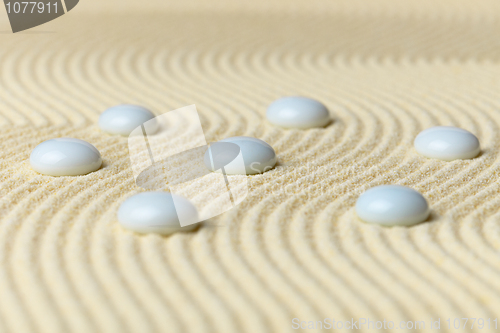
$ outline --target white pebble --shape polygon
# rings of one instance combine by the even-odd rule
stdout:
[[[268,121],[275,125],[286,128],[291,128],[306,129],[326,126],[330,121],[330,117],[328,109],[321,103],[313,99],[304,97],[297,96],[295,97],[285,97],[277,100],[271,104],[269,106],[266,114]]]
[[[473,134],[463,129],[454,127],[442,126],[436,126],[420,132],[414,141],[414,146],[418,153],[429,158],[433,158],[448,161],[459,159],[470,159],[476,157],[480,152],[480,144],[478,138]]]
[[[275,166],[277,159],[275,151],[269,144],[262,140],[256,138],[241,136],[236,137],[231,137],[219,141],[219,143],[225,142],[234,144],[238,146],[240,150],[238,156],[243,156],[244,165],[241,164],[239,158],[230,157],[231,162],[224,166],[225,173],[230,175],[243,174],[251,175],[254,174],[262,173],[271,169]],[[210,171],[219,171],[218,167],[214,169],[213,161],[210,156],[210,148],[205,154],[205,164]],[[228,149],[227,154],[232,156],[233,152],[232,149]]]
[[[71,176],[84,175],[97,170],[101,167],[102,161],[100,153],[94,146],[87,142],[82,140],[71,138],[56,138],[41,143],[33,150],[30,156],[30,163],[33,169],[38,172],[46,175],[57,176]]]
[[[149,121],[155,118],[155,115],[150,111],[144,107],[133,105],[125,105],[113,106],[102,113],[99,118],[99,125],[102,130],[108,133],[128,136],[132,131],[146,122],[148,126],[147,128],[148,134],[152,134],[156,132],[158,128],[158,125],[156,121]]]
[[[182,197],[166,192],[144,192],[133,196],[124,201],[121,205],[118,211],[118,219],[120,223],[124,228],[140,233],[156,233],[166,235],[179,231],[188,231],[194,229],[198,220],[198,213],[196,207],[188,200]],[[184,224],[189,224],[181,228],[180,220],[182,219]]]
[[[395,226],[393,225],[407,226],[422,222],[428,218],[430,211],[426,200],[419,192],[407,187],[395,185],[385,185],[372,188],[368,190],[359,197],[356,203],[356,212],[360,219],[366,222],[378,224],[386,226]]]

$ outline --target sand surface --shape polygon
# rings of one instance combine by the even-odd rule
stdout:
[[[428,332],[431,319],[441,318],[441,331],[447,331],[447,318],[496,318],[500,313],[500,11],[499,1],[424,0],[324,1],[179,1],[83,0],[68,15],[24,33],[11,34],[4,10],[0,17],[0,197],[0,332],[84,332],[176,332],[259,333],[292,331],[292,319],[308,320],[365,318],[392,321],[424,321]],[[120,102],[145,105],[158,114],[196,103],[208,142],[238,135],[255,136],[274,146],[279,160],[275,170],[249,177],[249,194],[243,203],[194,232],[164,237],[156,235],[138,236],[119,227],[116,217],[117,208],[128,196],[141,191],[135,184],[127,150],[127,139],[102,133],[96,125],[100,112]],[[359,222],[353,208],[357,197],[367,189],[380,184],[402,184],[422,192],[432,207],[431,221],[409,228],[384,228]],[[57,178],[36,174],[28,163],[30,151],[43,140],[65,136],[83,139],[95,145],[103,154],[104,168],[86,176]],[[459,126],[478,135],[484,151],[474,160],[447,162],[425,159],[416,153],[411,143],[419,131],[435,125]],[[265,122],[265,107],[278,97],[301,94],[323,101],[331,111],[334,121],[325,129],[283,130]],[[494,332],[486,326],[478,332]]]

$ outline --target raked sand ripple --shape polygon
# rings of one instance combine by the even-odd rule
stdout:
[[[193,1],[171,3],[156,0],[138,9],[138,2],[120,1],[117,15],[101,11],[97,0],[86,0],[66,16],[33,30],[42,33],[1,34],[0,63],[0,332],[170,332],[291,332],[293,318],[304,320],[367,318],[371,320],[425,320],[428,332],[430,319],[441,318],[442,328],[450,317],[496,318],[500,313],[500,13],[497,1],[379,1],[363,5],[348,1],[330,2],[256,1],[254,7],[233,1],[216,1],[212,7]],[[117,103],[142,104],[158,114],[196,103],[208,142],[234,136],[255,136],[271,144],[278,154],[278,167],[264,174],[249,177],[250,191],[245,202],[194,232],[164,237],[156,235],[138,236],[120,228],[115,214],[121,202],[141,190],[135,186],[127,153],[127,138],[103,134],[96,125],[100,112]],[[422,192],[432,208],[430,221],[413,227],[385,228],[360,222],[353,211],[357,197],[367,189],[382,184],[402,184]],[[30,168],[28,158],[34,146],[47,139],[65,136],[85,140],[96,146],[103,156],[103,169],[85,176],[54,178],[37,174]],[[421,130],[437,125],[462,127],[478,136],[484,151],[473,160],[447,162],[426,159],[415,152],[412,141]],[[321,101],[331,110],[334,121],[325,129],[285,130],[266,123],[265,110],[273,100],[287,95],[304,95]],[[196,183],[185,191],[197,191]]]

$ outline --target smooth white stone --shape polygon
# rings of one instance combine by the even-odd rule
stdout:
[[[241,136],[236,137],[232,137],[221,140],[218,142],[227,142],[236,144],[240,148],[240,152],[238,156],[242,156],[244,163],[244,170],[239,162],[241,159],[237,157],[231,162],[224,167],[225,173],[230,175],[243,174],[251,175],[265,172],[273,168],[277,161],[277,157],[275,151],[269,144],[262,140],[256,138]],[[208,169],[212,171],[221,171],[219,170],[214,170],[210,156],[209,150],[206,151],[204,162]]]
[[[158,123],[155,121],[149,121],[155,118],[155,116],[152,112],[145,108],[140,106],[124,104],[112,107],[102,113],[99,118],[99,125],[102,130],[108,133],[128,136],[132,131],[146,122],[148,122],[147,134],[154,134],[158,129]]]
[[[330,121],[330,117],[328,109],[321,103],[313,99],[304,97],[297,96],[295,97],[286,97],[278,99],[269,105],[266,114],[268,121],[275,125],[286,128],[291,128],[306,129],[326,126]]]
[[[378,224],[386,226],[395,226],[393,225],[407,226],[422,222],[428,218],[430,211],[426,200],[419,192],[407,187],[395,185],[385,185],[372,188],[368,190],[359,197],[356,203],[356,212],[360,219],[366,222]]]
[[[418,134],[414,141],[414,146],[418,153],[429,158],[433,158],[448,161],[459,159],[470,159],[475,157],[481,152],[480,143],[477,137],[473,134],[463,129],[454,127],[442,126],[438,126],[424,130]]]
[[[179,220],[179,215],[193,222],[198,221],[198,213],[196,207],[188,200],[182,197],[166,192],[144,192],[133,196],[124,201],[121,205],[118,211],[118,219],[120,223],[124,228],[140,233],[156,233],[166,235],[179,231],[188,231],[195,228],[197,224],[191,224],[181,228]]]
[[[41,143],[33,150],[30,156],[30,163],[33,169],[38,172],[46,175],[57,176],[71,176],[84,175],[97,170],[101,167],[102,161],[100,153],[94,146],[87,142],[82,140],[71,138],[56,138]]]

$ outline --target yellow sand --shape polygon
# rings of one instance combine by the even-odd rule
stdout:
[[[424,321],[428,332],[431,318],[441,320],[441,331],[447,331],[447,318],[498,318],[500,312],[500,1],[433,0],[311,1],[265,0],[181,1],[83,0],[73,11],[57,20],[24,33],[10,34],[5,11],[0,18],[0,97],[1,154],[0,247],[0,332],[83,332],[218,332],[292,332],[292,319],[309,320],[362,318],[391,321]],[[164,237],[155,235],[139,236],[120,228],[115,215],[122,200],[137,192],[128,158],[126,138],[107,135],[95,126],[100,112],[118,103],[143,104],[159,114],[191,104],[197,105],[208,142],[236,135],[256,136],[271,144],[279,155],[279,166],[266,174],[249,177],[250,193],[243,203],[194,232]],[[409,228],[384,228],[359,222],[353,208],[357,197],[368,188],[383,184],[402,184],[420,191],[433,207],[431,221]],[[65,135],[93,143],[103,153],[104,168],[87,176],[55,178],[34,173],[27,162],[30,152],[40,141]],[[435,125],[460,126],[478,135],[484,151],[478,158],[466,161],[445,162],[423,158],[411,146],[417,132]],[[305,95],[326,103],[335,119],[326,129],[282,130],[265,122],[265,108],[274,99],[288,95]]]

